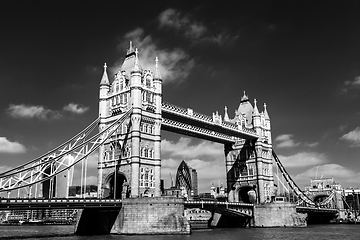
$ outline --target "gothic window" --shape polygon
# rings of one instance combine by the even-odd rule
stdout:
[[[254,175],[253,169],[254,168],[250,167],[249,167],[248,171],[249,169],[249,174],[250,176]]]
[[[150,148],[149,151],[149,158],[152,158],[152,152]]]
[[[144,149],[144,154],[145,152],[144,156],[145,154],[145,158],[148,158],[148,149]]]
[[[116,84],[116,92],[120,91],[119,90],[119,86],[120,85]]]
[[[121,82],[120,87],[120,91],[124,90],[123,89],[123,82]]]
[[[147,78],[146,81],[146,85],[149,89],[151,87],[151,83],[150,78]]]
[[[146,95],[146,101],[148,102],[152,102],[150,101],[151,99],[151,95],[152,94],[148,93]]]

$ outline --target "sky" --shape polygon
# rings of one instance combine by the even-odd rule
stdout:
[[[65,142],[92,122],[98,115],[99,84],[103,73],[103,65],[107,62],[109,78],[118,70],[130,41],[139,49],[140,66],[154,69],[154,59],[158,55],[163,84],[163,101],[209,115],[216,111],[223,115],[225,105],[228,109],[229,117],[233,118],[245,90],[251,102],[256,99],[260,112],[265,102],[271,121],[273,148],[296,183],[302,188],[314,177],[332,177],[344,187],[360,187],[359,149],[360,145],[360,14],[360,1],[241,1],[237,2],[199,1],[34,1],[4,0],[0,4],[0,171],[12,168],[35,158]],[[174,179],[177,167],[183,159],[198,172],[200,192],[208,192],[213,181],[215,185],[225,182],[225,163],[222,145],[162,131],[162,175],[166,187],[170,187],[170,173]],[[92,156],[89,161],[88,183],[96,183],[96,156]]]

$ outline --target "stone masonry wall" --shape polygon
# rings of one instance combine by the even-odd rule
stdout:
[[[270,203],[268,204],[254,205],[254,226],[257,227],[306,227],[307,223],[306,218],[307,218],[307,214],[296,213],[296,206],[290,203]]]
[[[190,226],[184,215],[184,200],[170,197],[158,197],[154,198],[136,198],[124,199],[121,211],[116,220],[111,232],[115,234],[190,234]]]

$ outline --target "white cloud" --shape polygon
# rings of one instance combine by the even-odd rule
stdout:
[[[25,153],[26,151],[26,147],[21,144],[17,142],[13,142],[9,141],[6,137],[0,137],[0,153]]]
[[[18,105],[14,104],[10,104],[9,108],[7,110],[8,114],[13,117],[16,118],[25,118],[23,119],[37,118],[41,120],[45,120],[54,119],[60,118],[61,116],[59,112],[48,109],[42,106],[31,105],[19,104]]]
[[[196,158],[200,156],[210,156],[213,158],[224,157],[223,145],[207,141],[203,141],[196,145],[191,145],[191,138],[182,137],[175,143],[166,139],[162,140],[161,145],[162,153],[168,153],[172,156],[180,156],[184,158]]]
[[[308,147],[314,147],[319,145],[319,142],[316,142],[310,143],[307,142],[303,144]]]
[[[312,166],[322,164],[328,162],[328,160],[325,154],[321,153],[311,152],[302,152],[289,156],[284,156],[280,155],[278,156],[281,162],[285,167],[286,168],[295,168]]]
[[[349,80],[345,81],[343,87],[341,89],[340,93],[347,94],[353,89],[358,89],[360,86],[360,76],[355,76],[353,80]]]
[[[220,33],[213,34],[208,27],[201,22],[196,21],[193,16],[189,14],[185,14],[175,9],[169,8],[161,13],[158,17],[159,23],[159,27],[162,28],[166,27],[175,29],[183,33],[186,38],[190,39],[193,43],[197,43],[206,42],[216,43],[220,45],[226,42],[228,43],[232,41],[238,37],[232,37],[224,31]]]
[[[0,166],[0,173],[6,172],[7,171],[11,169],[11,167],[5,166]]]
[[[158,16],[160,27],[168,27],[175,28],[175,29],[183,31],[185,36],[188,38],[193,39],[198,39],[202,37],[208,31],[207,27],[203,24],[199,22],[193,21],[189,15],[185,16],[178,11],[170,8],[164,11]]]
[[[63,110],[71,112],[77,114],[82,114],[89,110],[89,107],[87,107],[74,103],[69,103],[69,104],[63,107]]]
[[[299,174],[294,177],[295,182],[302,184],[309,184],[311,178],[316,178],[314,177],[321,178],[321,177],[326,178],[333,177],[336,182],[341,184],[344,187],[355,186],[353,187],[357,186],[360,180],[360,173],[356,172],[338,164],[325,164],[315,167],[311,168],[304,172]]]
[[[190,71],[195,65],[195,60],[189,56],[186,52],[179,48],[171,49],[163,49],[159,48],[158,43],[154,41],[150,35],[145,36],[144,30],[140,28],[137,28],[125,34],[123,38],[119,47],[123,50],[127,49],[131,40],[134,47],[138,48],[139,52],[139,58],[140,64],[143,69],[155,69],[155,57],[157,56],[159,60],[159,69],[164,83],[170,82],[176,80],[181,81],[185,79],[188,75]],[[123,57],[116,62],[114,68],[113,66],[110,71],[117,72],[121,66],[123,62]]]
[[[296,143],[292,138],[293,138],[293,135],[291,134],[282,134],[284,135],[280,135],[274,139],[276,140],[274,141],[278,142],[276,146],[279,148],[288,148],[295,147],[300,145],[300,143]]]
[[[344,82],[344,85],[350,87],[360,87],[360,76],[356,76],[353,80],[348,80]]]
[[[360,146],[360,129],[358,126],[357,128],[353,130],[348,133],[345,134],[339,139],[344,140],[345,140],[353,144],[350,146],[356,147]]]

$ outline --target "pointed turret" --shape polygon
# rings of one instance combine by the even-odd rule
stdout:
[[[267,111],[267,106],[265,102],[264,104],[264,115],[265,119],[270,119],[269,115]]]
[[[158,64],[158,57],[156,57],[155,62],[155,71],[154,78],[157,79],[161,79],[161,76]]]
[[[225,105],[224,112],[224,121],[229,121],[229,117],[227,112],[227,108]]]
[[[140,72],[141,70],[140,66],[139,65],[138,54],[138,50],[136,47],[135,52],[135,60],[134,65],[131,71],[132,73],[135,72]]]
[[[253,116],[255,116],[259,115],[259,112],[257,106],[257,101],[258,100],[254,99],[254,103]]]
[[[110,84],[108,79],[107,70],[107,66],[105,62],[104,67],[104,71],[100,84],[100,86],[109,86]]]

